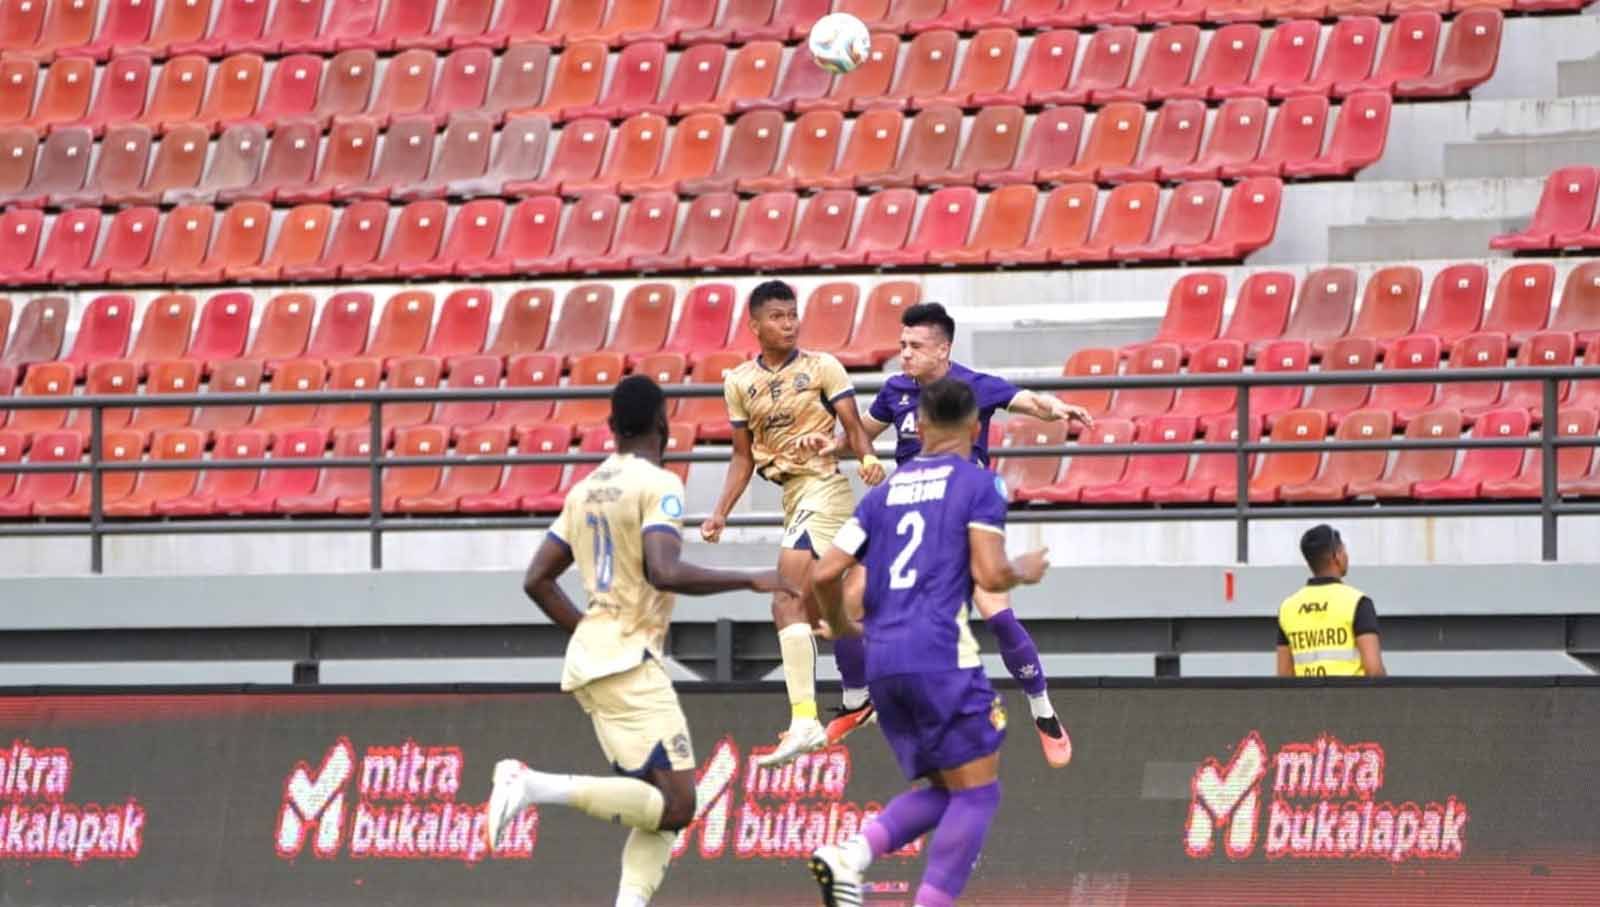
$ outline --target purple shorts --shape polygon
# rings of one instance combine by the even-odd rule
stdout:
[[[880,726],[907,780],[919,779],[935,771],[952,769],[997,751],[1004,739],[1005,713],[999,697],[991,687],[982,667],[925,673],[899,674],[870,681],[870,697],[877,711]]]

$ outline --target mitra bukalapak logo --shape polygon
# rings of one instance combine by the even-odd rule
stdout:
[[[1219,836],[1226,856],[1241,861],[1255,854],[1265,833],[1265,855],[1270,859],[1385,860],[1395,864],[1414,859],[1455,860],[1463,856],[1468,812],[1466,804],[1454,795],[1435,802],[1406,801],[1399,804],[1377,798],[1385,782],[1386,755],[1376,742],[1346,743],[1327,733],[1309,742],[1289,742],[1271,754],[1257,730],[1242,738],[1225,765],[1215,758],[1206,758],[1193,775],[1184,849],[1191,859],[1211,858]]]

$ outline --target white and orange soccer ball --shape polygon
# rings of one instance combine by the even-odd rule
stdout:
[[[858,18],[847,13],[833,13],[820,18],[814,25],[809,35],[808,46],[817,64],[824,69],[836,74],[848,73],[867,61],[871,48],[871,35],[866,25]]]

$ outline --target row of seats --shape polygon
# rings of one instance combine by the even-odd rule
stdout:
[[[260,126],[232,127],[213,150],[200,127],[175,128],[157,143],[144,126],[112,127],[91,162],[92,141],[81,130],[58,130],[39,148],[31,132],[0,133],[0,201],[14,205],[58,207],[263,200],[285,204],[370,198],[415,199],[454,196],[675,192],[680,194],[959,185],[1051,184],[1253,177],[1327,178],[1349,175],[1379,159],[1386,145],[1391,111],[1390,95],[1368,91],[1351,96],[1335,108],[1319,96],[1292,97],[1271,114],[1265,98],[1236,98],[1223,103],[1207,129],[1208,112],[1202,100],[1170,100],[1153,114],[1130,101],[1107,105],[1092,115],[1075,106],[1052,108],[1030,118],[1019,106],[991,106],[969,119],[956,106],[931,106],[909,118],[897,111],[873,111],[846,123],[838,112],[809,112],[787,130],[777,111],[746,113],[727,131],[721,118],[707,113],[682,119],[674,128],[654,114],[635,115],[613,131],[602,121],[571,122],[561,131],[555,152],[548,155],[549,126],[543,119],[517,120],[499,134],[481,114],[455,114],[441,134],[427,118],[398,118],[383,133],[369,121],[336,124],[317,160],[318,137],[302,129],[282,126],[269,141]]]
[[[1044,197],[1031,185],[1006,186],[985,195],[979,218],[979,193],[971,187],[947,187],[923,198],[910,189],[888,189],[870,196],[859,209],[854,190],[827,191],[809,199],[802,211],[795,192],[770,192],[745,202],[726,192],[698,197],[679,223],[679,200],[671,192],[642,194],[626,206],[614,195],[592,193],[567,206],[552,196],[530,198],[510,208],[500,199],[479,199],[454,208],[439,200],[416,201],[396,210],[382,200],[359,201],[335,213],[327,204],[300,205],[284,214],[272,243],[274,212],[263,202],[241,202],[219,213],[207,205],[185,205],[163,214],[146,206],[113,214],[104,242],[98,240],[103,214],[97,209],[76,209],[59,214],[49,242],[35,252],[43,212],[14,208],[0,215],[0,228],[20,240],[0,250],[0,278],[12,284],[152,285],[245,282],[405,279],[641,271],[794,269],[809,266],[877,268],[1129,260],[1233,260],[1244,256],[1272,240],[1283,193],[1280,180],[1247,179],[1228,191],[1217,181],[1189,182],[1167,192],[1166,214],[1156,226],[1163,192],[1155,182],[1127,183],[1103,195],[1091,184],[1065,185]]]
[[[657,115],[729,114],[766,109],[803,113],[813,110],[915,109],[934,104],[965,106],[1154,103],[1175,98],[1288,97],[1303,94],[1342,96],[1368,91],[1393,92],[1402,97],[1457,96],[1493,75],[1503,23],[1499,11],[1473,8],[1455,19],[1439,52],[1442,21],[1435,13],[1407,13],[1385,28],[1376,17],[1343,18],[1331,29],[1316,70],[1323,26],[1313,20],[1293,21],[1265,30],[1254,24],[1229,25],[1213,34],[1201,56],[1202,32],[1192,24],[1164,28],[1143,41],[1143,63],[1134,71],[1140,36],[1130,27],[1107,28],[1088,39],[1078,66],[1078,32],[1049,32],[1024,43],[1013,30],[986,31],[963,43],[952,31],[922,33],[901,53],[898,37],[880,36],[870,62],[836,81],[801,51],[794,51],[780,80],[784,48],[775,42],[750,43],[732,54],[723,45],[701,45],[670,59],[664,43],[632,44],[615,56],[601,42],[568,47],[551,65],[549,47],[519,44],[498,59],[486,48],[459,49],[440,61],[432,51],[410,50],[380,64],[372,51],[349,51],[326,63],[312,54],[286,57],[269,68],[259,54],[236,54],[214,65],[199,56],[175,57],[157,68],[147,56],[119,55],[100,71],[87,57],[59,59],[40,77],[37,61],[21,57],[0,59],[0,83],[12,89],[0,103],[0,123],[41,131],[79,125],[98,133],[110,126],[134,122],[159,131],[197,123],[212,132],[237,123],[317,123],[352,117],[386,124],[395,117],[422,113],[440,122],[451,112],[480,111],[494,118],[540,115],[559,120]],[[1018,53],[1025,59],[1013,79]]]
[[[219,433],[209,461],[201,430],[180,428],[158,431],[150,448],[151,462],[194,462],[194,470],[110,472],[100,477],[104,516],[115,518],[298,515],[365,515],[372,511],[370,470],[363,468],[204,469],[205,462],[264,459],[271,435],[256,428],[229,429]],[[569,489],[594,469],[597,464],[521,464],[510,467],[471,465],[472,457],[569,454],[574,430],[567,425],[534,426],[514,441],[503,427],[480,427],[461,434],[454,447],[461,466],[395,466],[384,471],[379,505],[384,512],[413,514],[559,512]],[[86,473],[0,474],[0,519],[49,518],[84,519],[90,515],[92,478]],[[315,460],[323,458],[330,433],[326,428],[305,427],[283,432],[273,448],[272,460]],[[451,443],[447,428],[428,425],[397,430],[394,453],[399,457],[443,456]],[[83,435],[73,430],[42,434],[27,462],[50,464],[82,462],[86,452]],[[102,439],[102,460],[116,464],[142,460],[141,436],[130,430],[111,430]],[[370,433],[355,427],[333,433],[334,457],[370,457]],[[582,431],[579,453],[604,454],[615,450],[615,442],[604,425]],[[696,440],[693,424],[671,424],[668,451],[690,450]],[[22,459],[15,437],[0,430],[0,465]],[[686,479],[688,463],[667,464]]]
[[[1307,343],[1309,358],[1321,358],[1342,341],[1351,340],[1371,345],[1365,363],[1389,358],[1406,342],[1432,341],[1432,363],[1466,337],[1483,332],[1503,338],[1507,349],[1514,352],[1530,338],[1548,330],[1568,335],[1581,352],[1600,334],[1600,261],[1581,263],[1566,276],[1558,306],[1554,304],[1557,278],[1550,263],[1527,263],[1510,266],[1499,276],[1491,305],[1486,308],[1489,274],[1485,265],[1474,263],[1447,265],[1434,276],[1423,308],[1423,274],[1412,265],[1385,266],[1368,278],[1363,289],[1353,268],[1329,267],[1312,271],[1300,286],[1298,304],[1290,315],[1297,282],[1292,274],[1279,271],[1257,271],[1242,283],[1225,330],[1222,325],[1228,283],[1222,274],[1204,271],[1185,275],[1174,284],[1161,324],[1152,340],[1122,348],[1119,355],[1130,358],[1151,344],[1173,344],[1184,358],[1215,339],[1243,343],[1246,357],[1258,358],[1272,341],[1287,340]]]
[[[1250,457],[1246,498],[1253,504],[1333,503],[1369,499],[1438,501],[1484,499],[1538,499],[1543,491],[1543,459],[1539,449],[1473,448],[1459,458],[1453,449],[1421,449],[1400,451],[1268,452]],[[1015,417],[1006,424],[996,463],[1016,501],[1032,504],[1095,506],[1146,504],[1171,505],[1234,504],[1239,497],[1237,456],[1230,452],[1197,454],[1112,454],[1068,457],[1065,467],[1054,457],[1003,457],[1003,450],[1020,446],[1058,446],[1066,441],[1059,427]],[[1080,446],[1193,443],[1197,437],[1195,419],[1168,416],[1137,423],[1123,419],[1104,419],[1077,441]],[[1557,453],[1558,494],[1568,497],[1600,497],[1600,463],[1592,446],[1560,448]],[[1316,408],[1297,408],[1284,413],[1271,431],[1270,442],[1294,443],[1324,438],[1329,415]],[[1528,413],[1521,409],[1493,409],[1483,414],[1469,436],[1475,439],[1533,439]],[[1395,427],[1388,410],[1365,409],[1347,415],[1334,436],[1343,442],[1391,439]],[[1422,413],[1407,426],[1404,437],[1415,440],[1460,439],[1464,424],[1460,411],[1444,406]],[[1597,399],[1585,407],[1562,408],[1557,433],[1563,438],[1597,438]],[[1218,415],[1203,422],[1207,439],[1220,447],[1236,443],[1238,428],[1230,415]]]
[[[1529,223],[1523,230],[1494,237],[1490,240],[1490,247],[1499,250],[1539,252],[1573,248],[1600,248],[1600,222],[1597,218],[1597,199],[1600,195],[1600,168],[1587,165],[1560,167],[1547,177],[1540,199]]]
[[[31,373],[46,362],[70,368],[54,389],[42,384],[27,392],[66,394],[97,363],[120,363],[95,392],[136,392],[140,380],[162,363],[189,363],[203,376],[239,359],[253,362],[256,375],[275,376],[281,362],[314,360],[324,372],[348,360],[372,360],[384,366],[405,357],[422,356],[436,361],[441,374],[448,374],[461,357],[491,356],[505,366],[518,355],[540,353],[554,356],[553,381],[583,353],[617,354],[632,368],[645,356],[663,353],[681,356],[686,368],[699,368],[703,358],[722,351],[747,357],[758,349],[742,318],[734,318],[739,304],[733,284],[698,283],[687,295],[675,320],[678,298],[672,283],[642,283],[629,290],[619,309],[615,331],[610,331],[617,288],[605,283],[577,284],[565,294],[557,318],[554,292],[545,287],[520,288],[498,302],[493,291],[480,287],[453,291],[440,304],[432,291],[406,290],[387,298],[374,330],[375,297],[366,291],[340,291],[321,303],[307,292],[284,292],[270,297],[252,337],[253,296],[236,290],[211,295],[203,305],[190,294],[163,294],[150,301],[135,331],[135,299],[124,294],[105,295],[91,301],[75,327],[72,349],[63,356],[70,318],[63,297],[38,297],[24,305],[12,331],[12,303],[0,296],[0,389],[9,394],[19,372]],[[900,313],[921,298],[917,283],[830,281],[810,292],[804,306],[798,335],[804,347],[833,353],[849,368],[878,367],[897,351]],[[151,393],[194,392],[197,379],[174,382],[151,376]],[[247,386],[224,381],[219,387],[255,389],[260,379]]]

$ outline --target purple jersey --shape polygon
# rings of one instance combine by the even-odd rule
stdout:
[[[914,458],[861,500],[852,519],[838,532],[833,543],[867,567],[864,623],[868,681],[890,676],[979,667],[979,648],[968,627],[967,609],[973,585],[970,569],[969,528],[1004,534],[1007,500],[1001,481],[983,468],[951,455]]]
[[[897,434],[896,462],[903,465],[921,451],[921,441],[917,429],[917,416],[921,385],[909,376],[898,374],[889,379],[875,397],[869,409],[869,415],[878,422],[893,426]],[[1021,389],[1004,379],[993,375],[976,372],[958,363],[951,363],[947,376],[971,386],[978,401],[981,430],[973,449],[973,460],[981,465],[988,466],[988,433],[990,420],[995,411],[1007,408]]]

